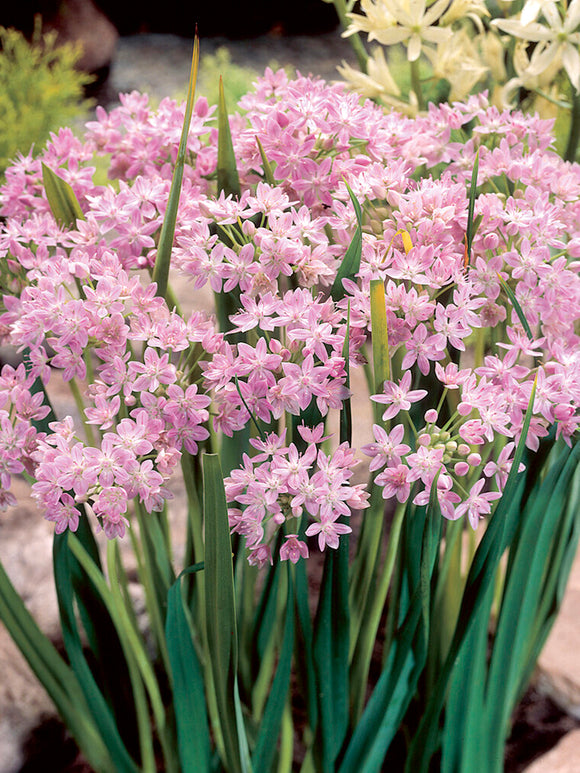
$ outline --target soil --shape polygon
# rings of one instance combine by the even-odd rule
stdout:
[[[531,687],[524,696],[515,713],[512,732],[507,744],[505,762],[505,773],[520,773],[536,759],[550,750],[567,733],[580,726],[580,722],[564,713],[547,697]],[[75,743],[58,719],[50,719],[35,729],[28,739],[26,746],[27,761],[21,769],[20,773],[92,773],[92,769],[84,760]]]

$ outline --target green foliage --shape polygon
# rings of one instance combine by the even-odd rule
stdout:
[[[39,150],[51,132],[76,120],[89,105],[89,101],[83,99],[83,87],[92,80],[92,76],[74,69],[82,53],[80,45],[67,44],[56,46],[56,32],[42,33],[37,23],[32,42],[28,42],[21,32],[0,27],[0,175],[4,173],[10,161],[19,150],[26,153],[32,144]]]
[[[231,55],[227,47],[219,47],[214,54],[206,54],[201,57],[198,89],[199,93],[205,96],[211,105],[217,105],[219,100],[219,81],[221,76],[223,80],[225,103],[230,106],[236,105],[242,96],[248,92],[252,83],[258,77],[258,72],[252,68],[238,65],[232,62]]]

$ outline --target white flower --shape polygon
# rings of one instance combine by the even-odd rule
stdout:
[[[426,10],[426,0],[379,0],[375,3],[371,0],[363,0],[361,7],[367,14],[367,20],[355,14],[348,14],[353,22],[346,34],[351,34],[358,30],[367,32],[369,41],[376,40],[383,45],[403,43],[407,46],[407,57],[410,62],[415,61],[420,57],[423,40],[437,45],[452,34],[449,28],[433,26],[449,6],[448,0],[437,0]]]
[[[580,34],[577,30],[580,24],[580,0],[572,0],[563,19],[554,2],[539,2],[534,0],[534,4],[522,19],[495,20],[491,23],[510,35],[532,42],[538,43],[531,57],[528,71],[529,75],[539,75],[559,58],[570,80],[577,92],[580,92],[580,56],[578,49],[580,42]],[[534,13],[541,11],[548,25],[533,21],[528,21],[529,17],[534,18]]]
[[[373,99],[378,98],[384,103],[394,108],[399,112],[411,116],[415,116],[418,110],[416,97],[412,91],[407,102],[403,101],[400,90],[392,76],[382,48],[377,48],[368,59],[367,65],[368,75],[353,68],[345,62],[337,68],[341,75],[351,88],[355,90],[363,96]]]
[[[450,26],[455,22],[459,22],[468,17],[475,25],[480,33],[483,32],[483,25],[481,19],[484,16],[490,16],[490,13],[485,4],[485,0],[452,0],[452,1],[445,13],[440,17],[440,23],[446,26]]]
[[[488,69],[482,62],[472,41],[467,31],[462,29],[449,40],[439,45],[436,51],[429,49],[425,51],[432,63],[434,77],[447,79],[452,87],[449,96],[449,102],[465,98],[471,91],[474,85],[487,73]]]

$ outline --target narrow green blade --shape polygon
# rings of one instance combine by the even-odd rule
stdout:
[[[210,738],[206,707],[203,674],[197,653],[193,643],[191,626],[183,599],[181,576],[172,585],[168,594],[168,605],[165,629],[173,682],[173,692],[180,762],[184,771],[195,770],[201,773],[208,773],[210,769]]]
[[[221,469],[218,456],[214,454],[204,454],[202,462],[203,472],[203,506],[205,530],[205,600],[208,654],[210,653],[217,708],[219,716],[228,769],[234,773],[243,770],[241,753],[240,734],[244,733],[243,725],[239,728],[236,714],[237,636],[234,586],[231,543],[226,500]]]
[[[241,190],[233,146],[223,86],[222,78],[220,77],[219,85],[218,108],[218,145],[217,176],[218,192],[224,192],[226,196],[231,194],[237,197],[241,196]]]
[[[498,274],[499,281],[504,291],[508,297],[515,310],[518,317],[529,339],[533,340],[533,335],[530,326],[520,305],[512,289],[503,278]]]
[[[510,509],[516,505],[523,489],[525,479],[518,474],[520,462],[522,458],[527,434],[532,415],[536,387],[534,383],[519,442],[515,452],[511,470],[501,498],[475,554],[467,578],[454,634],[447,657],[410,748],[406,763],[405,773],[426,773],[437,742],[437,735],[439,728],[439,719],[447,691],[448,683],[455,662],[465,638],[471,629],[477,613],[486,598],[486,593],[495,576],[502,554],[505,549],[505,532],[506,522]]]
[[[352,439],[352,422],[351,399],[350,396],[343,401],[340,413],[340,443],[348,442],[351,445]],[[350,390],[350,349],[349,345],[350,339],[350,301],[349,299],[347,314],[347,322],[342,353],[345,363],[345,372],[346,374],[345,387]]]
[[[475,156],[469,193],[468,212],[468,216],[466,234],[466,265],[468,265],[471,257],[471,250],[476,228],[476,224],[474,221],[474,210],[477,193],[477,183],[479,164],[479,147]]]
[[[55,584],[57,589],[62,632],[65,647],[73,669],[79,681],[101,737],[105,741],[116,770],[122,773],[137,773],[138,769],[127,749],[119,733],[117,723],[92,673],[85,656],[74,610],[73,574],[75,561],[68,545],[68,531],[61,535],[55,535],[54,546],[54,568]]]
[[[60,715],[92,766],[100,773],[109,773],[113,764],[106,745],[101,736],[90,713],[75,673],[65,662],[56,650],[54,646],[40,629],[26,608],[0,562],[0,619],[22,654],[57,708]]]
[[[317,675],[319,707],[319,724],[317,730],[319,742],[315,742],[315,757],[320,753],[322,770],[332,770],[344,741],[348,725],[349,691],[349,635],[350,621],[348,601],[348,535],[342,535],[337,550],[327,548],[318,609],[314,632],[314,659]]]
[[[382,393],[384,381],[390,380],[390,361],[384,284],[382,280],[370,280],[371,319],[374,378],[373,388],[376,393]],[[380,404],[374,403],[375,423],[380,423],[381,410]]]
[[[47,198],[53,215],[59,225],[71,228],[75,227],[77,219],[83,220],[84,218],[80,205],[71,186],[42,162],[42,172],[43,182]]]
[[[266,156],[264,149],[260,140],[258,136],[256,136],[256,140],[259,150],[262,162],[263,169],[264,173],[264,178],[266,182],[270,185],[275,186],[276,182],[271,165]]]
[[[284,635],[277,668],[263,715],[258,736],[256,742],[252,762],[255,771],[271,771],[276,749],[275,741],[279,734],[290,682],[291,666],[294,643],[295,630],[294,621],[295,612],[294,607],[294,587],[290,563],[288,561],[288,592],[287,596]]]
[[[490,744],[496,748],[496,755],[501,751],[508,729],[509,717],[518,698],[522,683],[522,674],[529,672],[531,664],[527,661],[530,650],[534,651],[534,634],[538,631],[537,616],[544,581],[560,519],[566,516],[566,498],[570,481],[577,467],[580,456],[580,446],[578,443],[572,452],[566,451],[552,468],[534,498],[528,501],[521,516],[521,536],[517,543],[517,555],[509,562],[504,591],[490,666],[486,712],[485,716],[488,723]]]
[[[362,211],[359,203],[349,186],[345,183],[347,189],[355,210],[357,225],[354,235],[341,263],[331,289],[331,296],[334,301],[340,300],[345,294],[342,282],[344,278],[354,279],[360,268],[362,249]]]
[[[185,162],[188,135],[194,103],[199,59],[199,41],[196,34],[194,43],[190,76],[183,127],[165,216],[159,240],[152,280],[157,283],[157,295],[165,298],[167,293],[169,271],[180,195],[181,191]]]

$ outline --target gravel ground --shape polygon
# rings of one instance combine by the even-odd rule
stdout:
[[[155,99],[182,94],[186,91],[189,74],[192,50],[192,40],[170,35],[162,34],[144,34],[120,38],[116,55],[111,67],[109,78],[97,97],[102,104],[113,105],[119,92],[130,92],[135,89],[146,92]],[[227,47],[233,64],[253,69],[260,73],[273,61],[280,67],[289,67],[297,69],[303,74],[317,75],[331,81],[340,78],[335,68],[343,59],[354,65],[356,60],[349,42],[341,37],[338,30],[315,36],[285,36],[270,34],[247,40],[229,40],[225,38],[207,38],[200,41],[200,54],[215,54],[220,47]]]

